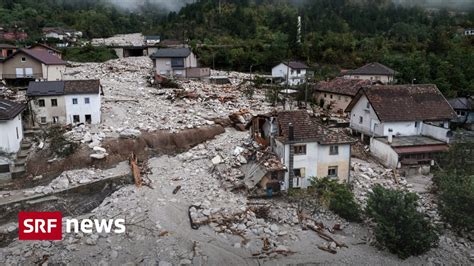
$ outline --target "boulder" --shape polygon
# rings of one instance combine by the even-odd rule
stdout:
[[[104,159],[109,155],[106,153],[98,153],[94,154],[91,154],[90,157],[94,159],[100,160]]]
[[[120,137],[123,138],[138,138],[141,134],[142,133],[138,130],[134,129],[125,129],[120,132]]]

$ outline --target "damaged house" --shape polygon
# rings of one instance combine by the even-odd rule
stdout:
[[[379,159],[386,167],[394,168],[404,168],[409,173],[415,173],[433,163],[434,156],[438,153],[447,151],[452,133],[449,128],[449,122],[457,115],[435,85],[383,85],[365,87],[361,89],[346,109],[346,112],[350,112],[350,126],[353,133],[360,134],[363,140],[370,139],[370,152]]]
[[[47,124],[77,124],[81,123],[96,124],[100,123],[101,119],[101,86],[99,80],[69,80],[65,81],[54,81],[30,82],[27,91],[27,95],[32,116],[31,119],[34,123],[38,123],[42,125]]]
[[[262,144],[269,144],[272,150],[278,157],[285,166],[287,170],[282,181],[282,189],[286,190],[289,188],[306,188],[311,185],[310,181],[312,177],[327,177],[340,180],[344,182],[349,181],[350,173],[350,161],[351,153],[350,148],[354,140],[345,134],[336,132],[325,127],[303,110],[297,111],[285,111],[265,116],[258,116],[253,119],[251,128],[252,136],[258,142]]]
[[[26,108],[26,105],[18,103],[3,99],[0,99],[0,153],[16,153],[20,149],[20,145],[23,138],[22,113]]]
[[[150,57],[153,61],[154,72],[158,76],[170,77],[175,78],[195,78],[206,77],[210,76],[210,68],[202,68],[198,67],[198,63],[197,58],[190,48],[163,48],[152,54]]]
[[[365,65],[357,69],[348,71],[344,74],[344,78],[351,79],[360,79],[374,81],[378,81],[384,84],[390,84],[394,83],[395,79],[396,71],[384,65],[377,62],[373,62]]]
[[[338,78],[328,81],[321,81],[314,85],[313,90],[313,96],[316,101],[322,106],[334,112],[343,113],[344,111],[355,96],[361,87],[371,85],[372,81],[368,80],[354,79]]]

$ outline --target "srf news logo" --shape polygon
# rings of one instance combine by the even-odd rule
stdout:
[[[62,212],[20,212],[18,216],[19,230],[19,240],[62,240]],[[66,219],[66,233],[76,232],[75,233],[81,232],[87,234],[91,234],[95,232],[100,233],[111,233],[112,231],[115,233],[124,233],[126,229],[124,219],[101,219],[103,220],[95,219],[94,220],[88,219],[83,219],[80,221],[76,219]]]

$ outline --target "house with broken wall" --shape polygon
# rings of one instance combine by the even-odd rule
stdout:
[[[287,170],[282,185],[283,190],[290,188],[306,188],[311,185],[310,179],[314,177],[317,178],[327,177],[336,179],[342,182],[348,182],[350,178],[350,169],[351,145],[355,141],[346,135],[327,128],[321,124],[305,110],[299,110],[297,111],[286,111],[265,115],[267,116],[257,116],[252,120],[251,131],[252,137],[258,142],[263,145],[267,144],[271,146],[272,150],[278,157],[285,166]]]
[[[153,61],[154,73],[158,76],[168,77],[175,78],[193,78],[210,77],[210,68],[202,68],[198,67],[198,63],[196,55],[192,51],[191,49],[186,47],[187,48],[163,48],[152,54],[150,57]]]
[[[429,171],[428,167],[434,163],[434,159],[437,154],[448,150],[452,135],[449,126],[451,119],[455,118],[456,114],[447,101],[435,85],[372,85],[361,89],[346,109],[350,114],[350,126],[353,133],[361,136],[362,140],[370,139],[370,151],[376,157],[387,167],[394,169],[404,169],[407,174],[418,173],[421,169],[425,173]]]
[[[31,119],[34,124],[46,125],[51,124],[77,124],[81,123],[96,124],[101,123],[101,86],[99,80],[68,80],[66,81],[54,81],[30,82],[26,94],[28,98],[29,106],[31,113]]]
[[[373,82],[369,80],[355,79],[349,79],[340,77],[329,81],[321,81],[313,85],[312,89],[313,91],[313,96],[316,101],[321,107],[328,108],[331,112],[344,113],[344,111],[355,96],[358,92],[363,86],[372,85]]]
[[[462,127],[468,130],[474,131],[474,97],[459,97],[457,98],[449,99],[449,103],[456,113],[457,117],[450,122],[456,125]]]

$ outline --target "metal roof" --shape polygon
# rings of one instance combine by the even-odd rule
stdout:
[[[30,82],[27,91],[27,96],[49,96],[60,95],[83,94],[95,94],[100,92],[100,80],[68,80],[66,81],[54,81]]]
[[[4,121],[13,119],[14,118],[24,110],[25,110],[26,106],[25,104],[18,103],[4,99],[0,99],[0,121]]]
[[[164,49],[160,49],[149,57],[153,58],[151,59],[158,58],[184,58],[188,57],[191,53],[191,50],[188,48],[162,48]]]

